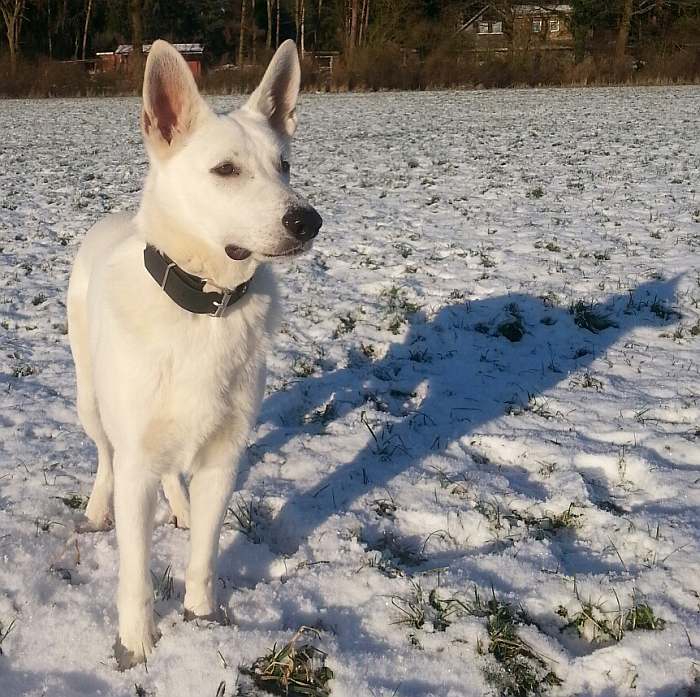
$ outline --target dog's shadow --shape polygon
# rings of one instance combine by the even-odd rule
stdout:
[[[364,356],[351,356],[348,367],[299,380],[286,390],[273,393],[262,403],[261,424],[278,424],[251,446],[253,470],[259,457],[275,452],[283,455],[292,438],[309,434],[325,440],[314,456],[327,473],[308,488],[294,490],[269,525],[262,540],[274,554],[290,554],[332,515],[350,510],[358,498],[372,490],[378,499],[386,498],[386,485],[395,477],[421,463],[428,456],[448,452],[463,459],[465,472],[475,464],[469,438],[510,409],[512,413],[545,407],[535,398],[589,365],[628,332],[638,326],[659,324],[663,321],[649,309],[672,304],[679,278],[664,282],[651,280],[630,292],[615,295],[602,305],[555,306],[547,299],[518,293],[446,306],[428,321],[420,312],[412,317],[405,341],[391,345],[385,356],[377,360]],[[337,450],[327,445],[331,424],[364,404],[365,444],[359,451],[343,450],[344,439],[339,438]],[[548,491],[523,468],[502,463],[490,464],[476,461],[476,465],[507,477],[509,489],[536,501],[546,499]],[[241,536],[221,553],[220,570],[236,577],[237,558],[250,543]],[[242,469],[237,488],[243,488],[250,469]]]

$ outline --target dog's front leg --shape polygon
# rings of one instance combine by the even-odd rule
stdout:
[[[152,583],[150,573],[150,556],[155,509],[159,478],[149,470],[147,457],[137,451],[127,454],[115,453],[114,471],[115,477],[115,520],[120,559],[118,596],[119,632],[115,646],[115,655],[120,669],[125,669],[145,660],[152,650],[159,636],[154,620]]]
[[[205,449],[205,457],[200,468],[196,470],[190,483],[190,559],[186,574],[186,590],[184,602],[186,620],[198,617],[219,620],[215,589],[215,579],[220,531],[233,486],[242,444],[226,443],[219,440]]]

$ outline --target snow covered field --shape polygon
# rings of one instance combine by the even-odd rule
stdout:
[[[120,674],[113,659],[117,553],[114,533],[75,533],[92,480],[95,453],[77,421],[64,301],[70,264],[84,231],[105,212],[135,207],[146,163],[138,128],[137,99],[11,102],[0,103],[0,649],[0,696],[210,697],[252,693],[237,672],[306,624],[320,631],[311,641],[328,653],[334,697],[459,697],[506,694],[692,696],[700,691],[700,352],[700,89],[687,88],[304,96],[292,177],[326,219],[316,248],[280,273],[287,309],[259,425],[252,435],[222,539],[219,592],[231,626],[183,622],[181,607],[188,532],[164,524],[156,528],[153,563],[161,639],[147,665]]]

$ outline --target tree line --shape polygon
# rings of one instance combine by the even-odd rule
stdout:
[[[175,42],[199,42],[204,44],[209,65],[231,64],[241,67],[266,61],[271,50],[288,37],[296,40],[302,55],[334,51],[339,57],[339,64],[348,76],[362,64],[382,71],[381,60],[400,62],[400,67],[414,70],[416,65],[434,65],[434,71],[448,75],[450,66],[464,63],[474,38],[464,24],[485,7],[503,17],[504,31],[507,35],[518,3],[511,0],[476,2],[467,0],[0,0],[0,7],[5,31],[0,44],[0,56],[4,56],[3,70],[14,73],[21,62],[45,60],[64,61],[88,59],[98,51],[110,51],[123,42],[138,46],[159,37]],[[562,14],[574,38],[574,66],[592,56],[620,68],[631,54],[665,56],[678,51],[694,54],[693,65],[697,62],[697,48],[700,25],[700,0],[571,0],[573,11]],[[557,13],[560,4],[542,3],[542,9]],[[141,53],[137,51],[133,64],[140,69]]]

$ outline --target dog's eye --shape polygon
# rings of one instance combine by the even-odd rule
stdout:
[[[240,170],[233,163],[229,162],[224,162],[211,169],[211,171],[219,176],[226,177],[233,176],[237,176],[240,174]]]
[[[280,168],[281,172],[285,174],[289,174],[290,170],[290,162],[284,159],[281,159],[280,164]]]

